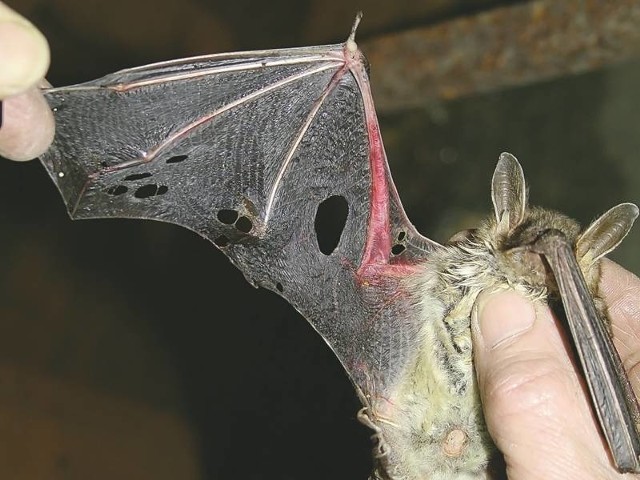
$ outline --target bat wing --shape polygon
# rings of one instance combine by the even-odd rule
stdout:
[[[119,217],[159,220],[187,227],[216,244],[244,274],[248,282],[277,292],[302,313],[332,348],[365,399],[372,392],[383,392],[412,352],[408,346],[418,328],[417,307],[402,286],[403,275],[439,245],[421,236],[407,220],[390,176],[374,109],[363,57],[351,39],[345,44],[197,57],[124,70],[87,83],[45,91],[58,126],[53,146],[41,159],[62,196],[73,219]],[[325,245],[326,216],[334,231]]]

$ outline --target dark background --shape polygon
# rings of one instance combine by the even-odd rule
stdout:
[[[266,291],[252,289],[219,251],[196,235],[172,225],[124,220],[70,222],[56,190],[38,163],[20,164],[0,161],[0,444],[0,474],[3,478],[306,479],[365,479],[371,467],[369,432],[354,419],[360,405],[345,374],[320,337],[282,300]],[[380,117],[391,167],[408,214],[420,231],[441,242],[460,229],[470,227],[489,211],[489,181],[499,153],[507,150],[519,156],[530,184],[532,202],[561,210],[586,222],[620,201],[639,201],[640,64],[630,63],[586,74],[445,102],[432,102],[422,108]],[[120,68],[181,56],[229,50],[256,49],[343,41],[358,8],[366,12],[358,37],[362,39],[477,12],[503,2],[475,1],[386,2],[341,0],[209,1],[162,1],[14,0],[8,3],[33,21],[48,36],[53,54],[49,80],[55,85],[82,82]],[[635,272],[640,271],[638,232],[627,239],[615,258]],[[374,89],[376,72],[385,65],[371,65]]]

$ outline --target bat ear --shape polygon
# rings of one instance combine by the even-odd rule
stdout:
[[[612,208],[591,223],[591,224],[585,231],[580,234],[576,243],[576,255],[578,260],[585,260],[589,263],[593,263],[617,247],[629,232],[635,220],[638,216],[639,211],[637,205],[630,203],[622,203]]]
[[[492,198],[497,225],[498,234],[506,234],[521,223],[524,218],[525,211],[527,204],[527,198],[526,187],[523,170],[517,159],[512,155],[508,153],[502,153],[495,169],[492,181]]]

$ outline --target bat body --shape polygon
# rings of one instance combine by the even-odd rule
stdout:
[[[72,218],[131,217],[173,222],[195,231],[218,246],[255,286],[267,288],[286,298],[324,338],[349,375],[364,406],[358,417],[374,430],[375,479],[486,479],[494,447],[485,427],[474,378],[469,319],[477,295],[484,290],[514,288],[534,300],[544,301],[558,292],[553,275],[568,277],[545,258],[555,251],[538,240],[550,230],[559,231],[578,259],[591,296],[596,293],[599,258],[616,246],[626,234],[638,211],[628,203],[609,211],[582,234],[576,224],[560,214],[527,208],[524,179],[519,163],[507,153],[502,156],[493,178],[494,216],[477,229],[444,246],[420,235],[407,219],[390,176],[366,72],[366,62],[353,40],[355,29],[348,41],[339,45],[215,55],[160,63],[118,72],[85,84],[46,90],[46,97],[56,117],[56,136],[52,148],[40,159],[61,193]],[[609,375],[613,388],[605,399],[613,405],[628,405],[618,416],[598,415],[616,426],[638,410],[620,366],[615,360],[597,375]],[[330,205],[342,213],[337,235],[329,246],[323,244],[320,218]]]
[[[588,284],[582,292],[597,298],[599,275],[598,259],[617,245],[627,233],[638,213],[634,204],[622,204],[608,211],[583,232],[575,221],[557,212],[527,206],[523,173],[517,160],[509,154],[502,154],[494,175],[493,190],[494,216],[486,220],[478,229],[465,233],[433,253],[416,274],[407,277],[406,289],[415,292],[423,317],[423,326],[416,339],[416,359],[397,388],[389,397],[379,400],[370,410],[377,421],[370,420],[376,427],[381,450],[391,457],[379,478],[444,479],[484,478],[493,452],[492,442],[484,426],[480,401],[474,380],[471,344],[470,317],[477,296],[484,291],[516,290],[533,301],[542,302],[557,300],[560,293],[552,274],[564,280],[572,273],[583,274]],[[621,451],[631,452],[626,459],[626,468],[637,469],[637,406],[615,350],[605,350],[595,335],[596,351],[607,351],[607,358],[617,359],[608,369],[597,373],[597,378],[620,379],[623,391],[603,399],[606,409],[614,410],[614,397],[629,407],[617,429],[628,428],[626,438],[632,445]],[[556,246],[550,249],[538,246],[550,231],[561,235],[563,245],[574,246],[567,252],[571,259],[578,252],[580,265],[569,271],[550,269],[544,257],[560,251]],[[601,302],[600,308],[591,318],[600,326],[607,317]],[[567,317],[574,314],[579,302],[566,303]],[[587,369],[588,383],[595,373]],[[387,441],[394,447],[384,446]]]

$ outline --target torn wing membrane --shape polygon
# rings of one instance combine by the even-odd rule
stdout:
[[[212,76],[175,82],[175,95],[182,98],[175,108],[167,105],[167,97],[158,96],[167,89],[171,102],[171,84],[161,90],[157,87],[148,85],[124,92],[115,91],[109,88],[109,77],[88,83],[86,88],[82,86],[51,90],[47,94],[59,97],[60,107],[57,115],[64,123],[66,116],[93,117],[92,105],[99,102],[107,112],[101,118],[122,119],[116,127],[104,132],[104,126],[88,119],[81,123],[86,135],[85,145],[73,141],[73,145],[78,151],[66,153],[84,162],[87,184],[95,181],[101,176],[123,170],[141,167],[153,161],[164,153],[170,155],[172,151],[193,148],[197,132],[228,113],[240,111],[241,107],[251,104],[264,97],[288,89],[291,95],[299,96],[296,91],[311,93],[312,85],[324,84],[341,65],[334,59],[316,64],[309,63],[306,58],[298,62],[288,59],[286,69],[280,61],[276,63],[265,60],[261,69],[246,76],[238,71],[236,64],[231,72],[220,66],[220,76]],[[237,125],[236,129],[256,128],[250,122]],[[81,197],[90,185],[84,185],[80,190]],[[209,139],[201,137],[201,142],[210,143]],[[55,180],[62,187],[65,182]],[[213,130],[209,135],[218,135]],[[134,116],[126,114],[128,109]],[[85,106],[78,107],[78,101]],[[60,158],[58,164],[65,163]],[[70,109],[76,109],[74,114]]]
[[[276,290],[298,309],[322,335],[360,388],[365,389],[369,377],[381,391],[406,362],[405,339],[413,338],[419,317],[411,300],[397,296],[398,281],[380,270],[380,283],[367,286],[354,275],[362,258],[371,205],[370,122],[376,122],[374,130],[379,174],[387,182],[380,194],[394,197],[386,204],[387,226],[405,232],[407,250],[401,255],[413,262],[424,261],[429,250],[418,242],[395,194],[377,126],[368,81],[356,83],[356,67],[362,80],[366,74],[359,62],[346,68],[343,46],[285,50],[264,59],[254,52],[237,58],[226,57],[219,65],[215,56],[193,66],[186,60],[119,72],[83,85],[47,91],[47,98],[54,110],[58,127],[53,147],[42,159],[74,218],[144,218],[180,224],[214,242],[224,237],[223,250],[251,283]],[[331,195],[342,195],[349,204],[349,216],[338,247],[330,257],[319,252],[313,222],[319,204]],[[227,208],[250,220],[254,228],[241,231],[218,220],[216,213]],[[193,76],[194,72],[213,68],[218,73]],[[109,86],[138,83],[138,88],[113,88]],[[142,198],[134,194],[145,189],[155,194]],[[268,211],[269,229],[259,228]],[[364,96],[371,105],[365,118],[363,103]]]

